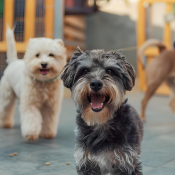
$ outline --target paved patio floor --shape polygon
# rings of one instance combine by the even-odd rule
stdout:
[[[76,175],[74,156],[73,158],[75,138],[74,134],[76,110],[74,104],[71,99],[65,99],[63,103],[63,107],[61,113],[58,131],[56,138],[49,140],[40,139],[34,142],[28,142],[23,139],[21,135],[18,109],[15,113],[15,125],[13,129],[0,129],[0,175]],[[148,106],[146,116],[147,114],[147,121],[144,125],[145,134],[144,135],[144,139],[142,145],[142,153],[141,157],[142,161],[144,175],[175,175],[175,119],[168,105],[169,100],[168,97],[155,96],[151,100]],[[140,92],[134,92],[127,95],[129,99],[128,102],[134,106],[140,114],[140,102],[144,94]],[[18,155],[13,157],[8,156],[12,153],[17,151]],[[48,166],[44,165],[47,161],[51,164]],[[66,162],[70,162],[70,165],[66,165]]]

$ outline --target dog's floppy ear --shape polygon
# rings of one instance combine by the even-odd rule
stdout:
[[[126,90],[131,91],[133,87],[135,84],[135,82],[136,74],[133,66],[127,62],[125,57],[122,53],[122,50],[118,50],[113,52],[112,51],[112,55],[114,55],[116,60],[119,60],[120,64],[121,62],[123,69],[124,67],[124,72],[122,74],[122,79],[124,87]]]
[[[56,43],[62,46],[64,46],[64,43],[62,39],[54,39],[54,41],[58,42]]]
[[[134,68],[132,65],[125,61],[124,62],[124,66],[123,64],[125,71],[123,79],[123,83],[126,90],[131,91],[134,85],[135,85],[135,81],[136,75]]]
[[[72,88],[74,82],[74,78],[76,71],[76,66],[77,60],[76,60],[79,56],[83,54],[83,51],[78,47],[80,46],[78,46],[75,51],[69,62],[67,64],[63,69],[61,73],[61,79],[63,80],[64,86],[70,89]]]
[[[83,52],[80,48],[79,46],[78,46],[75,51],[72,57],[71,56],[70,62],[72,62],[76,59],[82,54],[83,54]]]

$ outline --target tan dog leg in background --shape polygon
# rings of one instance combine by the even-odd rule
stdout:
[[[6,128],[12,128],[14,123],[13,115],[14,111],[15,101],[16,97],[14,93],[12,88],[11,88],[10,84],[6,78],[4,76],[1,80],[1,87],[0,92],[1,90],[0,97],[0,126]]]
[[[141,103],[141,117],[142,121],[145,121],[145,112],[147,105],[148,102],[153,95],[156,89],[158,88],[159,84],[155,82],[156,83],[151,84],[147,86],[147,90],[146,91],[143,99]]]
[[[169,105],[173,113],[175,114],[175,78],[168,78],[167,83],[170,88],[171,88],[171,92]]]
[[[175,94],[173,94],[172,96],[171,94],[169,105],[173,113],[175,114]]]
[[[150,99],[154,94],[157,89],[161,84],[162,82],[166,80],[171,71],[171,64],[165,58],[164,60],[164,56],[159,56],[155,58],[154,58],[152,62],[147,66],[145,71],[146,75],[146,81],[147,89],[144,96],[143,101],[142,99],[141,116],[142,120],[145,121],[145,112],[147,104]]]

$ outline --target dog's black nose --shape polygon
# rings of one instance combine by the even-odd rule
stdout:
[[[46,68],[47,67],[47,63],[41,63],[42,68]]]
[[[97,91],[101,89],[103,85],[103,84],[104,83],[99,80],[94,80],[90,82],[90,86],[92,90]]]

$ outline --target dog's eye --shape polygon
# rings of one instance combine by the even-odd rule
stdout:
[[[54,57],[54,54],[50,53],[49,55],[50,57]]]
[[[90,71],[88,69],[84,69],[83,72],[83,74],[86,74]]]
[[[40,55],[39,53],[34,56],[38,57],[40,56]]]
[[[107,74],[111,75],[112,74],[112,70],[111,69],[107,69],[106,72]]]

